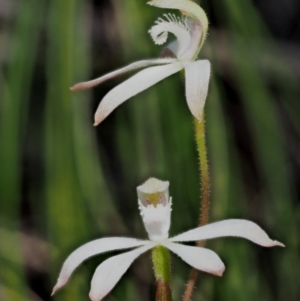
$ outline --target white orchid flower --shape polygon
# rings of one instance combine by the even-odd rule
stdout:
[[[74,270],[85,260],[95,255],[110,251],[134,248],[133,250],[111,257],[99,265],[94,274],[91,283],[90,297],[92,301],[97,301],[101,300],[109,293],[136,258],[147,251],[159,245],[163,246],[179,256],[187,263],[196,269],[219,276],[223,274],[225,267],[218,255],[212,251],[206,248],[182,245],[178,242],[187,242],[211,239],[219,237],[232,236],[244,238],[265,247],[282,246],[284,245],[277,241],[271,240],[268,236],[259,226],[252,222],[245,220],[231,219],[217,222],[190,230],[174,237],[168,238],[168,234],[170,225],[171,207],[171,199],[168,192],[169,182],[161,181],[150,177],[150,179],[137,188],[139,207],[146,231],[148,232],[149,240],[141,240],[133,238],[115,237],[98,239],[90,242],[80,247],[73,252],[64,263],[57,282],[53,290],[53,294],[60,288],[66,284]]]
[[[186,99],[189,108],[194,117],[201,121],[204,106],[207,94],[210,75],[210,63],[206,60],[199,60],[195,61],[207,35],[208,23],[205,13],[200,6],[189,0],[154,0],[147,3],[150,5],[162,8],[177,9],[181,11],[185,17],[183,20],[172,14],[165,14],[163,18],[159,18],[154,25],[149,31],[155,43],[162,46],[167,40],[168,32],[172,33],[178,40],[170,44],[166,53],[172,53],[177,58],[170,58],[152,59],[135,62],[125,67],[93,80],[74,85],[71,89],[73,91],[83,90],[92,87],[112,78],[135,69],[149,67],[138,73],[133,76],[110,91],[102,100],[99,105],[95,114],[95,121],[94,125],[97,125],[105,119],[113,110],[125,101],[169,76],[184,69],[185,76]],[[148,67],[154,65],[164,65],[162,66]]]

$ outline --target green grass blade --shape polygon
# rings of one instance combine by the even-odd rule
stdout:
[[[14,231],[19,228],[20,218],[20,205],[22,197],[21,192],[22,162],[22,154],[24,134],[26,130],[29,98],[33,72],[35,64],[38,38],[40,33],[40,28],[44,6],[44,1],[31,0],[22,3],[19,10],[16,23],[13,29],[13,34],[11,42],[6,75],[3,79],[1,94],[0,115],[0,164],[1,168],[0,179],[1,202],[0,203],[0,220],[1,226]],[[20,237],[19,233],[4,238],[5,228],[0,235],[1,242],[5,241],[6,246],[0,249],[0,260],[1,264],[0,275],[2,286],[5,296],[5,301],[14,300],[28,300],[28,289],[26,283]]]

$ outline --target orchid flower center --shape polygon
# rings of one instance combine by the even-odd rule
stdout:
[[[202,32],[202,28],[199,22],[189,17],[185,17],[183,22],[180,18],[173,14],[164,14],[164,18],[158,18],[155,23],[155,24],[149,31],[150,34],[155,44],[160,45],[164,44],[167,40],[169,32],[175,35],[177,39],[176,55],[179,60],[192,60],[196,59],[197,55]]]
[[[139,201],[139,207],[146,231],[148,231],[149,239],[153,241],[160,241],[168,238],[168,233],[170,226],[171,205],[171,201],[169,198],[169,191],[168,193],[169,182],[160,181],[154,178],[151,178],[143,184],[137,188],[138,197]]]
[[[145,194],[145,200],[148,206],[149,205],[154,205],[152,206],[157,207],[158,204],[162,204],[164,206],[166,205],[167,201],[165,197],[164,193],[156,192],[157,193]]]

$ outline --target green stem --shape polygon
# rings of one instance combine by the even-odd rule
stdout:
[[[169,250],[162,246],[157,246],[152,249],[152,259],[155,277],[157,286],[156,291],[156,296],[155,301],[172,301],[172,296],[170,282],[171,284],[171,264]]]
[[[201,196],[200,214],[199,221],[199,227],[207,224],[209,219],[210,199],[210,180],[208,163],[205,136],[205,126],[204,113],[203,117],[200,122],[196,119],[194,119],[195,131],[195,136],[200,162],[200,180],[202,193]],[[200,246],[203,246],[205,242],[203,241],[196,243]]]
[[[210,199],[210,183],[209,170],[208,166],[206,145],[205,136],[205,124],[204,113],[201,122],[194,118],[195,134],[195,138],[200,161],[200,171],[201,195],[200,215],[199,220],[199,226],[203,226],[207,224],[209,219]],[[190,273],[189,279],[187,284],[186,289],[183,295],[183,301],[190,301],[195,285],[199,271],[193,268]],[[205,245],[205,241],[198,241],[196,246],[202,247]]]

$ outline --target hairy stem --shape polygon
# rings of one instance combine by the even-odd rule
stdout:
[[[209,219],[210,199],[210,180],[208,163],[205,136],[205,123],[204,114],[201,122],[194,118],[195,130],[195,136],[200,162],[200,180],[202,193],[201,197],[201,201],[199,223],[199,227],[207,224]],[[205,241],[199,241],[197,244],[199,246],[203,246]]]
[[[200,161],[200,172],[201,194],[201,201],[199,222],[199,226],[202,226],[208,223],[209,216],[210,200],[210,183],[209,170],[208,166],[206,145],[205,136],[205,124],[204,115],[200,122],[196,119],[194,119],[195,131],[195,135],[196,143]],[[190,273],[189,277],[183,297],[182,301],[190,301],[198,274],[198,270],[193,268]],[[196,246],[202,247],[205,245],[205,241],[198,241]]]
[[[158,301],[172,301],[172,297],[170,284],[171,280],[171,267],[169,251],[165,247],[161,246],[156,246],[156,247],[152,249],[152,259],[156,281],[157,288],[156,289],[156,296],[155,300]]]

